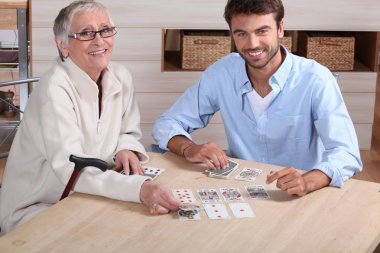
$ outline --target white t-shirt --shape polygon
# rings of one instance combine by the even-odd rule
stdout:
[[[250,103],[250,105],[254,113],[254,115],[257,121],[258,121],[261,115],[268,107],[275,97],[275,93],[273,89],[267,96],[264,97],[264,98],[259,95],[254,88],[251,92],[247,93],[248,98]]]

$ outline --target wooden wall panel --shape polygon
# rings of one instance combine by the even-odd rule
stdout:
[[[196,130],[192,135],[193,140],[197,143],[205,143],[211,141],[215,143],[221,147],[221,148],[226,149],[228,146],[227,141],[225,135],[223,124],[210,124],[205,128]],[[151,133],[152,133],[153,124],[143,124],[142,123],[141,128],[143,135],[142,142],[144,146],[150,146],[151,144],[155,144],[155,142],[153,138]]]
[[[372,124],[374,120],[374,115],[375,97],[375,93],[343,93],[343,96],[348,110],[353,122],[362,124],[365,123],[370,123]]]
[[[376,92],[376,85],[377,73],[375,72],[338,72],[339,76],[338,81],[340,88],[343,93],[346,92],[362,92],[371,93]]]
[[[152,60],[161,61],[161,29],[152,29],[148,28],[144,29],[126,28],[120,28],[117,35],[115,37],[115,45],[112,60]],[[33,35],[32,54],[33,61],[42,61],[51,60],[58,56],[58,52],[55,45],[52,28],[33,28],[32,31]]]
[[[170,0],[148,0],[144,1],[138,0],[116,0],[108,1],[102,0],[101,2],[108,7],[117,26],[122,27],[146,27],[181,28],[205,28],[226,29],[227,25],[223,18],[224,8],[226,1],[216,0],[194,0],[190,1],[186,0],[178,0],[174,2]],[[378,15],[380,8],[380,1],[376,0],[368,0],[364,1],[352,0],[313,0],[305,1],[283,0],[285,8],[285,28],[292,30],[341,30],[354,31],[358,30],[373,31],[380,31],[380,15]],[[60,9],[72,1],[62,0],[32,0],[34,27],[49,27]]]
[[[141,115],[141,123],[154,123],[155,119],[168,109],[183,93],[136,93],[136,99],[137,99]],[[219,113],[216,113],[212,120],[213,123],[222,123],[221,117],[220,117]]]

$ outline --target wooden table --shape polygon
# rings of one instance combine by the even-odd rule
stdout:
[[[162,167],[167,170],[155,180],[170,189],[179,188],[191,188],[195,195],[198,188],[239,187],[243,194],[245,202],[249,203],[255,213],[255,218],[236,219],[229,210],[231,218],[227,220],[209,220],[205,212],[201,211],[201,221],[179,221],[175,213],[161,216],[151,216],[141,204],[121,202],[100,197],[75,193],[17,229],[0,238],[0,252],[153,252],[331,252],[372,252],[380,242],[380,184],[350,179],[343,189],[328,187],[301,198],[290,196],[276,189],[275,184],[265,185],[265,178],[271,169],[279,170],[279,167],[239,160],[240,169],[246,166],[260,168],[264,171],[253,184],[264,184],[271,198],[267,200],[250,200],[243,187],[248,182],[210,178],[203,174],[204,167],[188,163],[172,153],[160,154],[151,153],[151,166]]]

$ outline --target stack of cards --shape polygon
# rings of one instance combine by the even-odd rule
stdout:
[[[181,221],[198,220],[200,220],[200,216],[199,211],[200,211],[200,207],[196,205],[186,205],[180,207],[178,212],[178,216]]]
[[[208,172],[208,176],[211,177],[226,179],[238,168],[239,164],[231,160],[228,160],[228,164],[227,168],[223,169],[207,170],[205,171]]]

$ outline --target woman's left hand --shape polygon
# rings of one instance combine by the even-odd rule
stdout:
[[[133,174],[141,175],[145,174],[140,164],[140,162],[135,152],[128,150],[121,150],[116,154],[115,159],[115,166],[114,170],[120,171],[123,169],[125,173],[125,175],[129,175],[132,171]]]

